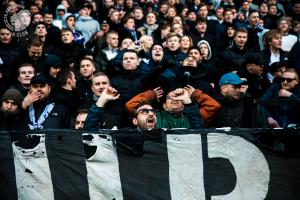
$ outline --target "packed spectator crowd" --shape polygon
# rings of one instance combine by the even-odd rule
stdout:
[[[96,130],[100,129],[125,128],[151,129],[158,128],[218,128],[222,127],[245,128],[261,127],[278,128],[294,128],[300,126],[300,92],[299,85],[300,59],[300,1],[281,0],[119,0],[7,0],[1,4],[0,47],[0,95],[1,99],[0,120],[0,130],[74,129]]]

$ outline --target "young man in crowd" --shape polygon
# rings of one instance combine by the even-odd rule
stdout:
[[[75,123],[74,128],[78,130],[79,129],[83,129],[85,123],[89,110],[85,108],[81,108],[83,109],[78,109],[77,114],[75,119]]]
[[[76,87],[78,90],[79,100],[79,104],[82,105],[90,106],[93,101],[92,100],[92,94],[91,85],[93,76],[96,70],[94,62],[89,58],[85,57],[79,62],[80,72],[80,77],[77,81],[77,85]]]
[[[0,130],[5,130],[12,131],[23,130],[27,129],[27,125],[26,125],[24,116],[24,111],[22,108],[22,95],[18,90],[14,89],[8,89],[3,95],[1,99],[0,118]]]

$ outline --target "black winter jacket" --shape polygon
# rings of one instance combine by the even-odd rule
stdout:
[[[220,68],[220,71],[224,73],[225,73],[233,71],[238,71],[242,69],[242,66],[245,60],[246,54],[250,52],[248,51],[246,47],[243,49],[242,50],[240,49],[234,44],[231,48],[226,49],[222,52],[221,57],[218,63],[218,68]]]

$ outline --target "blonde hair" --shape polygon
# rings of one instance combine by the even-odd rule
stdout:
[[[145,52],[149,51],[151,47],[153,44],[148,48],[145,47],[145,41],[150,38],[152,38],[153,41],[153,37],[148,35],[144,35],[140,37],[141,47]]]

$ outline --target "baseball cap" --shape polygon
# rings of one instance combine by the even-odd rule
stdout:
[[[240,78],[237,74],[233,73],[227,73],[223,75],[220,80],[219,83],[220,86],[229,84],[236,85],[242,85],[240,84],[244,83],[244,81],[240,79]]]
[[[33,76],[30,82],[30,85],[39,84],[50,84],[50,81],[44,74],[40,73],[40,74]]]
[[[84,3],[80,6],[80,10],[84,8],[87,8],[92,9],[93,7],[93,6],[90,2],[86,2]]]
[[[102,21],[100,21],[101,26],[103,24],[109,24],[107,19],[103,19]]]

